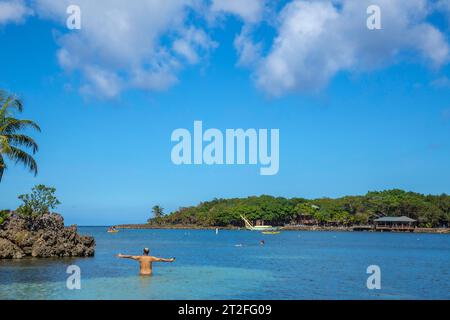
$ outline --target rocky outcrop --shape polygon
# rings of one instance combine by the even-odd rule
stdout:
[[[0,226],[0,259],[19,259],[28,256],[43,258],[54,257],[89,257],[94,255],[95,251],[95,241],[93,237],[78,235],[76,226],[65,227],[63,217],[58,214],[47,214],[36,217],[23,217],[12,215],[7,218]]]
[[[23,258],[26,254],[21,250],[22,249],[10,241],[6,239],[0,238],[0,259],[19,259]]]

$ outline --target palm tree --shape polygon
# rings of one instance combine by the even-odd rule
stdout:
[[[160,207],[159,205],[155,205],[152,209],[152,211],[154,215],[155,218],[160,218],[164,216],[164,208]]]
[[[32,155],[23,150],[23,148],[30,149],[33,156],[38,150],[38,146],[32,138],[24,134],[21,134],[21,131],[29,128],[34,129],[40,132],[39,126],[31,120],[22,120],[14,118],[13,110],[20,113],[23,111],[23,104],[19,98],[0,89],[0,183],[4,172],[7,167],[5,157],[17,164],[22,163],[36,176],[38,172],[37,164]]]

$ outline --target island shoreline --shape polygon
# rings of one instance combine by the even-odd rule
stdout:
[[[229,226],[225,227],[211,226],[185,225],[162,225],[140,224],[125,224],[114,226],[118,229],[129,230],[205,230],[247,230],[243,227]],[[294,231],[327,232],[371,232],[382,233],[384,232],[367,229],[369,230],[354,230],[360,226],[347,227],[313,226],[283,226],[277,227],[281,231]],[[450,228],[422,228],[416,227],[413,232],[391,231],[383,231],[387,233],[393,232],[398,233],[412,233],[445,234],[450,234]]]

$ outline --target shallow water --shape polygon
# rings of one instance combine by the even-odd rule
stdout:
[[[220,231],[217,236],[214,231],[192,230],[123,230],[117,234],[107,234],[105,228],[87,228],[80,228],[80,232],[95,236],[97,243],[95,258],[69,259],[30,259],[14,261],[0,261],[0,299],[450,299],[450,235],[424,234],[307,232],[283,232],[278,235],[263,235],[257,232],[241,231]],[[154,265],[154,277],[139,277],[138,264],[134,261],[115,258],[116,253],[140,254],[143,247],[151,247],[152,255],[177,258],[177,262],[170,264],[162,263]],[[68,290],[66,286],[66,268],[70,265],[78,265],[81,269],[81,290]],[[368,276],[366,270],[369,265],[378,265],[381,269],[381,290],[368,290],[366,284]],[[261,239],[266,241],[265,246],[258,246]]]

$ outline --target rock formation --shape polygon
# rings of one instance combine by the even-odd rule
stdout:
[[[46,214],[35,217],[23,217],[12,214],[0,225],[0,259],[20,259],[27,256],[42,258],[55,257],[89,257],[94,255],[95,251],[95,241],[93,237],[78,235],[76,226],[65,227],[63,217],[58,214]]]

